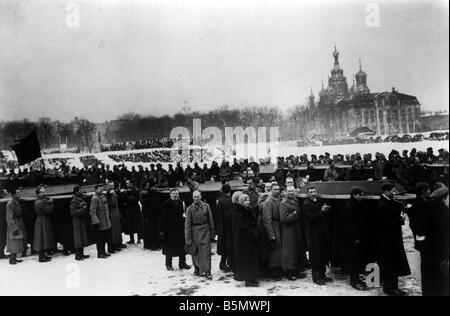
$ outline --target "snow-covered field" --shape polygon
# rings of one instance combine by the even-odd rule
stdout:
[[[232,274],[225,274],[218,269],[220,258],[217,254],[212,257],[212,268],[213,280],[210,281],[193,276],[193,270],[168,272],[165,268],[164,256],[159,252],[153,252],[142,249],[142,245],[134,245],[128,248],[106,260],[96,258],[95,244],[85,251],[92,257],[82,262],[75,261],[73,256],[67,257],[58,254],[50,263],[37,263],[37,256],[25,258],[23,263],[13,266],[9,265],[7,260],[0,261],[0,296],[9,295],[49,295],[78,296],[82,295],[157,296],[190,295],[201,296],[215,295],[222,296],[331,296],[372,296],[383,295],[380,288],[376,288],[363,292],[358,292],[349,286],[348,277],[342,275],[337,271],[329,271],[328,275],[332,277],[335,281],[324,286],[317,286],[312,283],[310,270],[306,279],[294,281],[283,280],[278,282],[265,280],[261,282],[259,288],[246,288],[242,282],[233,281]],[[413,248],[413,241],[409,225],[404,226],[405,245],[413,275],[400,279],[400,286],[408,291],[409,295],[421,295],[420,284],[420,258],[418,254]],[[174,268],[178,266],[178,259],[174,258]]]

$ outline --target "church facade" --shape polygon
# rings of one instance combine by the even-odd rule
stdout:
[[[376,93],[371,92],[367,84],[367,75],[362,69],[360,60],[360,70],[354,75],[352,87],[348,87],[347,79],[344,75],[343,69],[339,66],[339,53],[336,48],[333,53],[334,65],[326,88],[322,85],[317,102],[311,90],[308,106],[300,114],[308,137],[316,135],[331,135],[336,136],[349,134],[358,127],[367,127],[374,131],[377,136],[419,132],[421,127],[421,115],[420,104],[416,97],[398,92],[394,87],[391,91]]]

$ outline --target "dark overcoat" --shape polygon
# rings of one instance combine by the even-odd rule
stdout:
[[[161,231],[164,235],[163,244],[163,254],[167,256],[176,257],[185,255],[184,245],[185,245],[185,207],[182,201],[169,199],[162,203],[160,218],[160,227]]]
[[[27,237],[23,220],[23,212],[21,208],[20,203],[17,199],[13,198],[7,203],[6,208],[7,236],[6,237],[7,252],[16,254],[24,252],[27,241]]]
[[[378,259],[382,275],[391,276],[406,276],[411,273],[406,254],[403,241],[402,227],[404,224],[403,218],[401,216],[402,206],[400,202],[388,199],[382,195],[377,206],[377,228],[378,250]]]
[[[250,281],[258,279],[260,275],[259,266],[257,246],[258,235],[258,231],[256,219],[254,215],[251,211],[251,209],[245,208],[237,204],[233,209],[231,218],[232,222],[233,247],[234,253],[234,279],[238,281]]]
[[[303,261],[305,257],[304,253],[300,220],[300,207],[296,198],[285,198],[280,204],[280,219],[281,223],[282,249],[282,265],[284,269],[294,270],[305,266]]]
[[[35,202],[34,205],[36,216],[33,245],[33,250],[37,251],[37,252],[49,250],[55,248],[56,244],[53,235],[53,231],[50,217],[54,212],[54,205],[52,201],[45,197],[42,198],[38,197]]]
[[[416,239],[417,236],[423,236],[424,225],[426,220],[426,214],[430,209],[431,205],[431,201],[426,200],[421,197],[417,197],[412,204],[412,206],[407,212],[409,220],[410,227],[413,233],[415,245],[415,248],[420,251],[419,246]]]
[[[426,210],[421,233],[425,238],[421,247],[422,293],[425,296],[449,296],[449,277],[442,270],[442,263],[449,258],[449,207],[443,202],[430,201],[430,208]]]
[[[144,220],[144,248],[148,249],[150,248],[157,247],[157,240],[159,235],[160,229],[160,211],[161,205],[158,193],[153,190],[149,191],[145,190],[140,193],[140,200],[142,207],[142,213]]]
[[[313,266],[317,266],[328,265],[330,260],[330,234],[327,221],[326,216],[321,210],[324,203],[318,200],[313,202],[310,198],[304,201],[302,207],[302,211],[306,218],[308,225],[309,254],[309,258]]]
[[[123,240],[122,239],[122,234],[121,215],[119,210],[118,199],[118,195],[114,190],[110,190],[106,195],[109,213],[111,225],[111,241],[113,245],[117,245],[122,244]]]
[[[345,246],[344,248],[345,252],[343,269],[348,272],[355,271],[364,272],[364,267],[368,260],[368,250],[370,246],[369,226],[368,219],[368,208],[366,203],[364,200],[359,202],[352,198],[350,198],[346,204],[343,211],[344,219],[344,240]]]
[[[74,239],[74,248],[77,249],[83,248],[89,246],[88,231],[88,223],[89,219],[88,210],[88,205],[83,197],[74,196],[70,204],[70,213],[72,216],[73,229]]]
[[[281,199],[279,198],[269,197],[265,202],[260,204],[262,207],[262,220],[264,228],[264,233],[261,237],[264,239],[264,243],[266,251],[266,262],[268,268],[278,268],[282,267],[282,239],[281,235],[280,212],[280,207]],[[273,237],[275,240],[274,246],[271,246],[270,241]]]
[[[125,223],[124,232],[126,234],[137,234],[142,231],[141,224],[143,227],[142,219],[142,215],[141,210],[139,204],[139,192],[134,189],[130,190],[126,190],[123,195],[124,209],[124,218],[125,216],[124,225]]]
[[[231,215],[233,208],[233,204],[230,196],[223,194],[218,198],[216,211],[217,215],[217,222],[216,227],[218,238],[217,250],[218,254],[226,257],[231,259],[232,253],[232,238],[231,219]]]

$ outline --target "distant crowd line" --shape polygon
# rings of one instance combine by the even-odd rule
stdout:
[[[333,155],[309,155],[282,157],[278,157],[277,168],[270,169],[267,161],[256,162],[252,159],[234,159],[232,164],[225,160],[220,163],[213,161],[211,165],[195,163],[182,165],[183,163],[169,164],[166,170],[161,163],[151,164],[147,166],[143,162],[136,167],[129,168],[124,164],[119,164],[112,166],[96,162],[92,165],[81,168],[71,167],[63,163],[57,168],[52,169],[26,168],[17,173],[13,170],[0,169],[0,176],[7,185],[19,185],[23,187],[35,186],[40,183],[49,184],[55,184],[76,183],[80,185],[86,185],[102,183],[107,179],[111,181],[124,183],[129,179],[141,187],[144,183],[149,182],[158,187],[175,187],[183,185],[194,187],[199,183],[214,181],[218,182],[226,180],[241,180],[245,182],[250,179],[263,186],[264,182],[275,181],[281,184],[285,182],[286,178],[292,178],[299,187],[303,181],[336,181],[394,180],[407,191],[413,190],[413,184],[422,181],[433,183],[437,181],[448,182],[448,168],[433,168],[433,164],[444,164],[449,162],[449,154],[448,150],[440,149],[436,155],[430,147],[425,153],[414,149],[410,151],[405,150],[401,153],[393,149],[388,157],[378,152],[373,158],[371,154]]]
[[[376,136],[378,137],[370,136],[356,136],[336,137],[324,138],[320,139],[320,143],[325,146],[326,145],[362,144],[367,143],[399,142],[416,142],[424,140],[449,140],[449,132],[432,132],[427,138],[422,134],[408,135],[410,134],[398,135],[391,135],[386,137]],[[101,152],[112,151],[137,150],[143,149],[162,148],[172,148],[176,141],[176,139],[162,138],[156,138],[148,140],[128,141],[105,145],[101,146]],[[297,146],[303,146],[307,147],[312,146],[319,146],[320,144],[315,139],[306,139],[297,141]],[[190,139],[190,144],[192,144],[194,140]]]

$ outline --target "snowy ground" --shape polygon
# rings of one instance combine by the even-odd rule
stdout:
[[[134,245],[104,261],[95,257],[95,246],[89,247],[86,252],[92,257],[82,262],[75,261],[73,257],[56,256],[50,263],[39,264],[36,256],[25,258],[23,263],[11,267],[6,260],[0,261],[0,296],[9,295],[50,295],[77,296],[81,295],[158,296],[186,295],[205,296],[211,295],[226,296],[330,296],[372,296],[383,295],[381,289],[377,288],[363,292],[358,292],[348,285],[348,278],[333,270],[328,273],[335,281],[325,286],[317,286],[312,283],[310,270],[306,279],[291,281],[283,280],[278,282],[270,281],[262,281],[259,288],[245,288],[243,283],[234,281],[231,274],[225,274],[218,269],[220,259],[218,255],[212,256],[213,278],[212,282],[194,277],[192,270],[167,272],[165,268],[164,257],[160,252],[153,252],[142,249],[142,245]],[[401,278],[400,286],[408,291],[409,295],[420,295],[420,258],[418,254],[413,248],[413,242],[409,225],[404,226],[405,245],[412,272],[412,276]],[[178,266],[178,259],[174,257],[174,268]]]

